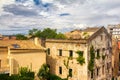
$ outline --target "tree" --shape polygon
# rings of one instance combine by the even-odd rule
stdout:
[[[50,71],[49,66],[47,64],[43,64],[39,70],[38,74],[36,75],[40,78],[38,79],[47,80],[64,80],[62,79],[58,76],[54,74],[51,74]]]
[[[45,38],[50,39],[66,39],[65,35],[61,33],[57,33],[57,30],[56,29],[46,28],[42,30],[42,31],[34,28],[32,30],[28,30],[30,31],[27,33],[33,37]]]
[[[58,39],[66,39],[66,36],[64,34],[60,33],[58,33],[55,38]]]
[[[55,38],[57,34],[56,29],[45,28],[41,33],[41,37],[43,38],[47,38],[50,39]]]
[[[40,79],[47,80],[49,77],[48,78],[49,74],[49,68],[47,64],[43,64],[39,70],[38,74],[37,74],[39,78]]]
[[[26,40],[27,38],[27,37],[21,34],[16,34],[16,39],[19,40]]]
[[[34,29],[29,30],[28,34],[32,36],[33,37],[40,37],[41,35],[41,30],[40,30],[33,28]]]

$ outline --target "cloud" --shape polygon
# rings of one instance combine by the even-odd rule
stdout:
[[[37,28],[42,29],[47,27],[54,28],[58,29],[58,31],[62,31],[64,32],[73,29],[77,28],[77,29],[86,27],[90,26],[103,25],[111,24],[115,24],[119,23],[120,19],[120,1],[118,0],[16,0],[14,4],[5,5],[3,8],[4,9],[4,13],[0,16],[0,26],[4,26],[4,31],[5,30],[14,30],[14,32],[16,32],[20,29],[24,31],[23,32],[30,30],[28,29]],[[3,29],[3,28],[0,28],[0,30]]]
[[[13,14],[16,15],[30,16],[37,16],[39,14],[35,11],[33,10],[35,9],[30,9],[22,5],[20,6],[18,6],[14,4],[12,5],[10,5],[3,7],[5,12],[8,12]]]

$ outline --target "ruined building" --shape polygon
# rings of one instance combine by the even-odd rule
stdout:
[[[77,31],[79,30],[72,31],[65,34],[70,38],[65,40],[64,40],[46,39],[45,45],[47,50],[47,54],[46,59],[47,57],[47,63],[50,67],[50,72],[59,76],[63,78],[67,78],[70,80],[111,80],[112,76],[112,67],[111,63],[112,59],[111,43],[111,39],[107,31],[104,27],[99,27],[101,28],[86,28],[88,29]],[[75,37],[72,35],[76,35]],[[73,33],[75,34],[72,34]],[[77,34],[78,33],[80,34]]]

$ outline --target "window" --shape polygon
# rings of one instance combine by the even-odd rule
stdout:
[[[100,57],[100,49],[97,49],[97,59],[101,58]]]
[[[104,76],[104,64],[102,67],[102,73]]]
[[[102,48],[102,52],[106,51],[105,50],[105,48]]]
[[[102,41],[103,39],[103,35],[100,35],[101,39]]]
[[[72,69],[69,69],[69,77],[72,77]]]
[[[59,49],[59,56],[62,56],[62,49]]]
[[[97,68],[97,76],[99,76],[99,68]]]
[[[59,67],[59,74],[62,74],[62,67]]]
[[[93,72],[95,71],[91,71],[91,80],[93,77],[94,73]]]
[[[71,49],[69,52],[69,57],[73,57],[73,51]]]
[[[50,48],[47,49],[47,54],[50,55]]]
[[[17,44],[13,44],[11,45],[15,48],[19,48],[21,47]]]

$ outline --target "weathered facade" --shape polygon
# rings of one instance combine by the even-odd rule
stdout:
[[[120,75],[119,72],[119,65],[120,61],[119,54],[120,56],[119,52],[119,48],[118,44],[120,37],[120,24],[116,24],[118,25],[108,25],[107,29],[108,29],[109,34],[111,35],[112,43],[112,65],[113,77],[116,78]]]
[[[93,30],[92,28],[87,29],[82,31],[83,34],[82,35],[84,34],[85,35],[80,37],[82,38],[75,40],[57,40],[47,39],[45,45],[46,43],[47,53],[48,53],[47,58],[47,64],[51,65],[50,66],[50,72],[59,76],[63,78],[67,78],[68,75],[69,79],[70,80],[105,80],[111,80],[112,74],[112,70],[111,61],[112,57],[111,48],[111,40],[109,35],[104,27],[100,27],[102,28],[97,28]],[[90,49],[92,45],[94,48],[94,55],[95,55],[94,59],[93,72],[91,72],[88,68],[90,61],[90,53],[91,55]],[[82,52],[83,55],[81,56],[76,53],[78,52]],[[79,60],[77,62],[77,59],[81,59]],[[80,60],[83,59],[82,61]],[[85,64],[84,62],[85,60]],[[88,37],[85,37],[86,36]],[[79,61],[81,62],[78,62]]]
[[[0,68],[2,73],[7,73],[5,72],[12,74],[17,74],[19,70],[20,67],[27,67],[36,73],[37,73],[42,64],[45,64],[46,62],[46,56],[45,49],[42,47],[41,47],[38,39],[35,39],[35,41],[27,40],[1,40],[0,43],[0,51],[1,49],[0,56],[1,54],[0,63],[1,67]]]

